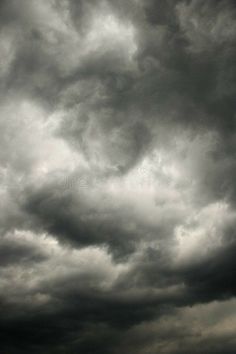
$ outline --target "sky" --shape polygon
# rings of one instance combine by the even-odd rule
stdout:
[[[0,353],[8,354],[235,354],[236,350],[236,256],[236,99],[236,9],[234,0],[0,0]]]

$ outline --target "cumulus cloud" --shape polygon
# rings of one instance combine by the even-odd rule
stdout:
[[[235,353],[235,339],[235,227],[236,223],[235,112],[236,72],[235,68],[236,10],[233,1],[141,0],[92,0],[4,1],[0,2],[0,182],[0,253],[1,351],[11,354],[41,353],[154,353]]]

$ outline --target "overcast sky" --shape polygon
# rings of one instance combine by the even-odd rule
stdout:
[[[231,0],[0,0],[0,353],[6,354],[236,354],[236,159],[236,5]]]

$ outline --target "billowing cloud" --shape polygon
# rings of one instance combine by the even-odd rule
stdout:
[[[131,353],[220,353],[235,354],[235,287],[236,216],[235,113],[236,71],[235,67],[236,9],[233,1],[157,0],[101,0],[41,0],[2,0],[0,4],[0,201],[0,252],[1,352],[12,354],[34,353],[39,354],[99,353],[104,354]]]

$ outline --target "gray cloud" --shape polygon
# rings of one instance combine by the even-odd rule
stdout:
[[[128,1],[20,0],[0,1],[0,135],[0,253],[1,351],[11,354],[34,353],[157,353],[234,353],[236,346],[234,338],[235,326],[235,195],[235,63],[236,9],[233,1],[137,0]]]

